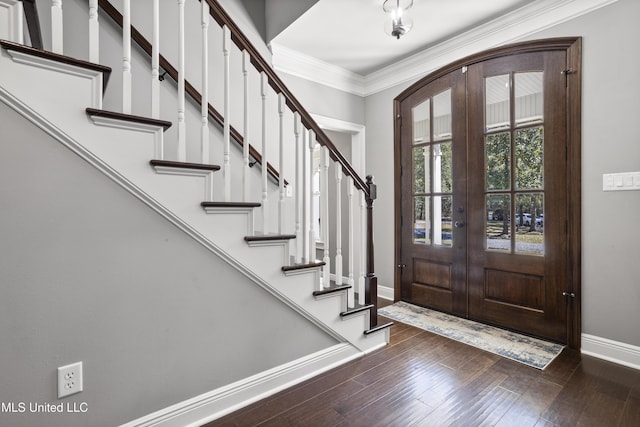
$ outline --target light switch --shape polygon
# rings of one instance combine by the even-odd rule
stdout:
[[[618,174],[614,176],[614,186],[617,188],[623,187],[623,177],[620,175]]]
[[[603,191],[612,191],[635,190],[640,190],[640,172],[629,172],[625,173],[621,173],[603,174]]]

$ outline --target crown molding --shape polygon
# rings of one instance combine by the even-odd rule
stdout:
[[[361,75],[350,71],[340,67],[287,48],[272,42],[270,46],[272,51],[272,65],[276,71],[280,71],[294,76],[313,81],[320,84],[360,96],[366,96],[365,87],[365,78]]]
[[[364,76],[360,75],[281,46],[273,44],[273,64],[275,69],[289,74],[360,96],[368,96],[400,84],[414,81],[447,64],[486,49],[517,41],[536,33],[614,3],[619,0],[537,0],[523,7],[434,46]]]

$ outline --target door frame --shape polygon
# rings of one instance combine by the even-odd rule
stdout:
[[[567,344],[570,348],[579,349],[581,345],[581,100],[582,72],[581,68],[582,42],[581,37],[566,37],[530,41],[506,45],[477,53],[454,62],[431,73],[406,89],[394,99],[393,117],[394,129],[394,263],[396,267],[394,274],[395,301],[400,300],[401,290],[401,269],[397,266],[401,265],[401,224],[400,220],[402,212],[401,159],[401,122],[400,107],[402,102],[416,91],[451,72],[476,63],[516,54],[555,50],[566,51],[567,67],[565,75],[567,83],[567,103],[566,107],[567,123],[567,217],[568,221],[567,228],[568,249],[567,253],[568,279],[565,301],[567,305]]]

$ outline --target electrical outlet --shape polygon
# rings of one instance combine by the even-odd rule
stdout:
[[[83,369],[82,362],[78,362],[72,364],[57,368],[58,376],[58,398],[64,397],[83,391]]]

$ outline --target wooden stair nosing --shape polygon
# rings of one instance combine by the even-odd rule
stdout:
[[[315,291],[311,294],[315,297],[327,295],[334,293],[341,292],[349,289],[353,286],[347,285],[340,285],[342,286],[337,286],[325,289],[319,291]]]
[[[203,201],[200,205],[204,208],[210,207],[213,208],[256,208],[261,206],[261,203],[257,202],[223,202],[207,201]]]
[[[150,125],[154,125],[162,127],[165,131],[173,125],[170,121],[155,119],[147,117],[133,115],[110,111],[91,108],[86,108],[86,113],[90,116],[102,117],[125,121],[145,124]]]
[[[314,268],[324,266],[326,263],[322,261],[315,261],[317,262],[302,264],[297,264],[289,266],[282,266],[282,271],[286,272]]]
[[[106,87],[109,78],[112,71],[111,67],[106,66],[55,53],[5,40],[0,40],[0,46],[8,50],[12,50],[49,60],[65,64],[79,67],[103,73],[104,77],[103,82],[103,88]]]
[[[370,335],[371,334],[390,327],[395,323],[391,322],[388,322],[388,323],[376,326],[368,330],[364,331],[365,336],[366,335]]]
[[[177,168],[188,169],[200,170],[213,171],[217,171],[222,168],[218,165],[203,164],[197,163],[182,162],[163,160],[158,160],[154,159],[149,162],[151,166],[156,167],[156,166],[163,167]]]
[[[365,305],[346,310],[346,311],[341,312],[340,315],[341,317],[345,317],[366,311],[374,307],[374,305],[372,304],[367,304],[369,305]]]
[[[273,241],[289,240],[297,238],[295,234],[290,234],[282,235],[275,234],[271,235],[264,235],[244,236],[244,240],[248,242],[262,242]]]

